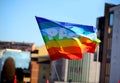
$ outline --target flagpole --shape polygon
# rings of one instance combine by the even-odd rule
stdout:
[[[56,69],[55,64],[54,65],[55,73],[56,73],[59,83],[60,81],[60,79]]]

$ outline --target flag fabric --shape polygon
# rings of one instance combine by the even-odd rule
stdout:
[[[49,80],[50,79],[46,78],[46,83],[49,83]]]
[[[15,74],[14,79],[14,83],[17,83],[17,79]]]
[[[120,83],[120,80],[117,82]]]
[[[94,53],[96,48],[96,47],[100,41],[98,40],[96,35],[97,29],[91,26],[87,26],[78,24],[69,23],[65,22],[61,22],[49,20],[44,18],[38,17],[36,17],[37,22],[38,24],[43,38],[51,60],[56,60],[62,58],[64,58],[74,60],[81,60],[84,53],[87,52]]]

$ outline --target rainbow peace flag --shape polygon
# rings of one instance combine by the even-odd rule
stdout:
[[[64,58],[72,60],[81,60],[84,53],[87,52],[94,53],[96,48],[96,47],[100,41],[101,40],[97,39],[97,36],[96,35],[97,29],[91,26],[87,26],[83,25],[70,23],[64,22],[54,21],[39,17],[36,17],[36,19],[40,29],[42,35],[47,49],[50,56],[51,61],[52,60],[56,60],[62,58]]]

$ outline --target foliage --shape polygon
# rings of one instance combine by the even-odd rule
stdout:
[[[3,83],[13,83],[15,74],[15,63],[13,59],[14,58],[9,57],[5,60],[2,72],[2,80],[1,78],[2,82]]]

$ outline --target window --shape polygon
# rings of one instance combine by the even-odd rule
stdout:
[[[108,37],[112,37],[112,28],[110,27],[108,27]]]
[[[94,61],[97,61],[97,52],[95,52],[94,55]]]
[[[109,16],[109,26],[112,27],[113,25],[113,21],[114,15],[112,11]]]
[[[38,50],[35,50],[30,53],[33,53],[38,54]]]
[[[108,49],[111,49],[112,47],[112,38],[108,38]]]
[[[106,71],[105,75],[108,76],[110,75],[110,63],[106,63]]]
[[[44,76],[41,78],[46,79],[46,75],[42,75]]]
[[[111,54],[111,50],[109,49],[108,48],[107,53],[106,62],[109,63],[110,63]]]

